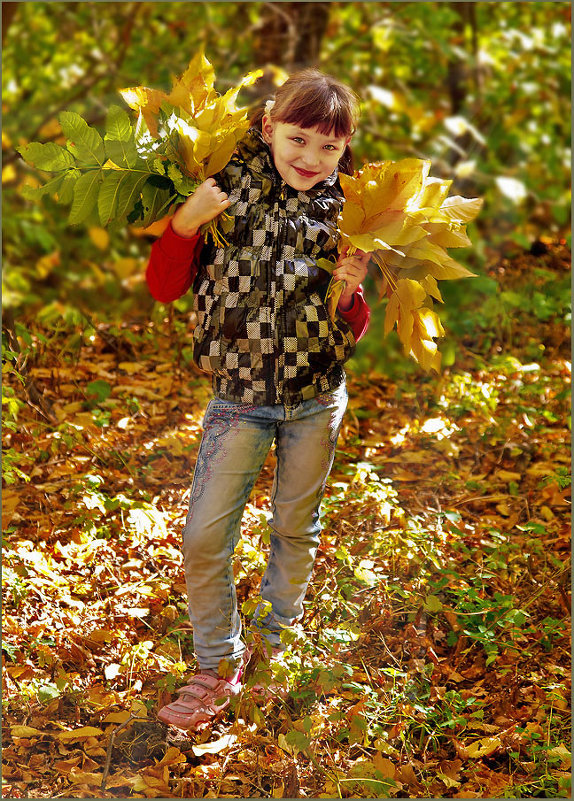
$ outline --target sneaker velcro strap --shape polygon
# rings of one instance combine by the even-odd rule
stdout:
[[[183,686],[176,691],[180,693],[188,691],[196,685],[206,688],[213,691],[218,685],[221,680],[208,674],[197,674],[192,679],[189,685]]]

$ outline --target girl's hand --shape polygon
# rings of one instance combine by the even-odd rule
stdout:
[[[183,237],[191,237],[197,234],[199,227],[215,218],[231,204],[227,194],[218,187],[214,179],[210,177],[196,188],[196,189],[177,210],[172,220],[172,227],[175,233]]]
[[[359,286],[364,280],[367,274],[367,269],[371,253],[358,250],[352,255],[347,255],[348,247],[343,250],[338,259],[337,264],[332,276],[337,280],[345,280],[346,286],[340,297],[338,305],[340,309],[344,311],[350,309],[353,304],[353,295]]]

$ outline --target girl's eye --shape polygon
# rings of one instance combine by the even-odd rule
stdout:
[[[304,143],[304,142],[303,138],[299,137],[293,137],[292,140],[293,141],[297,143]]]
[[[328,144],[330,145],[325,145],[325,149],[327,150],[334,151],[336,150],[336,147],[333,145]]]

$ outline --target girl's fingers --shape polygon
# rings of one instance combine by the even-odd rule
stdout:
[[[350,275],[363,275],[366,270],[366,266],[364,262],[360,261],[351,261],[339,265],[336,269],[337,271],[342,272],[348,273]]]
[[[351,255],[347,255],[348,248],[347,244],[343,249],[339,257],[338,263],[333,273],[334,280],[344,280],[347,284],[347,288],[355,291],[367,275],[367,267],[371,254],[358,249]]]
[[[343,266],[339,266],[333,273],[334,280],[342,280],[346,282],[348,290],[355,291],[365,278],[367,273],[366,266],[348,265]]]

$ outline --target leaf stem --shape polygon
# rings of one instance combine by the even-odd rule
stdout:
[[[397,282],[395,276],[390,269],[385,263],[380,251],[374,251],[372,257],[375,262],[379,267],[383,276],[387,281],[393,292],[397,290]]]

